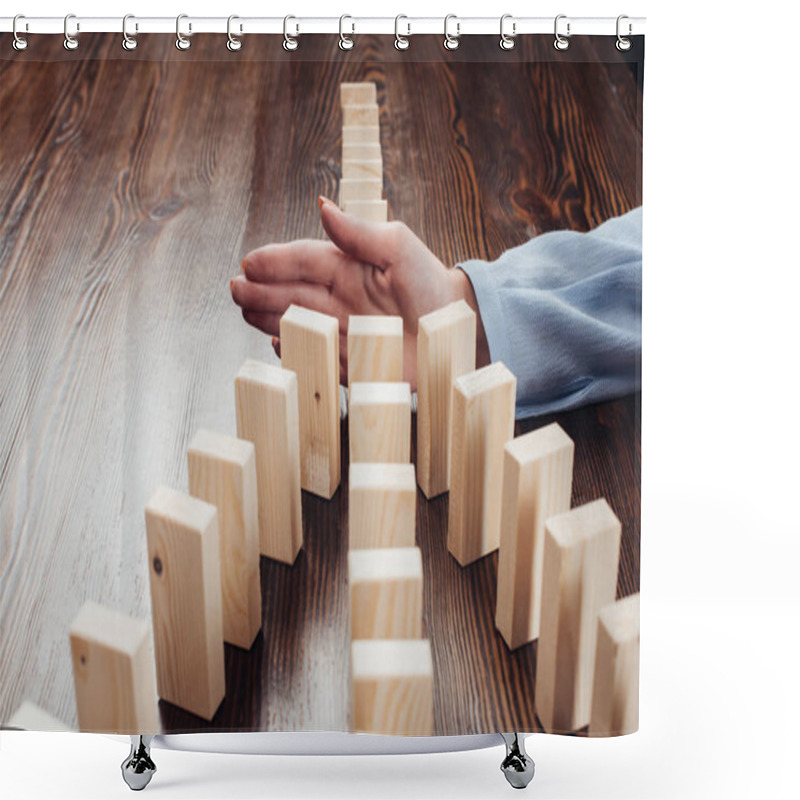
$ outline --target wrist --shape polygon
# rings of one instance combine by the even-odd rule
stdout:
[[[454,266],[450,271],[455,293],[456,299],[463,299],[476,314],[476,364],[478,368],[488,365],[491,361],[487,337],[482,323],[480,311],[476,295],[468,275],[460,268]]]

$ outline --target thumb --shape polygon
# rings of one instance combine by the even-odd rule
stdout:
[[[356,259],[373,265],[383,270],[390,266],[395,249],[391,236],[392,228],[385,223],[377,223],[359,219],[342,211],[333,201],[320,197],[319,202],[322,225],[330,239],[340,250]]]

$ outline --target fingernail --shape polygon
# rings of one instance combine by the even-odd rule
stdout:
[[[324,205],[329,205],[335,208],[339,207],[331,200],[325,196],[321,195],[318,198],[319,207],[321,210]]]
[[[229,289],[232,293],[232,289],[234,281],[232,278],[229,283]]]

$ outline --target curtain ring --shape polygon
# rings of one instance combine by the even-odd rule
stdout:
[[[284,19],[283,31],[284,37],[283,48],[288,51],[292,51],[296,50],[298,46],[298,39],[288,34],[288,22],[297,18],[291,15],[287,15]],[[297,31],[299,34],[299,24],[297,27]]]
[[[455,50],[459,47],[460,23],[457,19],[457,14],[449,14],[445,17],[444,26],[444,40],[443,44],[446,49],[451,51]],[[451,35],[448,30],[448,24],[451,19],[456,19],[456,32],[455,36]]]
[[[75,14],[67,14],[64,19],[64,38],[63,47],[69,51],[73,51],[78,48],[79,43],[77,39],[69,34],[68,28],[69,20],[77,18]],[[79,23],[76,22],[76,34],[80,29]]]
[[[187,37],[182,34],[180,28],[181,20],[188,18],[188,14],[179,14],[176,19],[176,48],[182,51],[188,50],[192,43]],[[191,35],[192,28],[191,21],[189,24],[189,32]]]
[[[630,18],[626,15],[620,15],[617,19],[616,30],[617,40],[615,44],[616,47],[619,51],[624,52],[630,50],[632,44],[630,39],[626,38],[621,35],[621,21]],[[628,24],[628,35],[631,35],[632,31],[632,26],[630,22]]]
[[[340,49],[346,51],[351,50],[354,46],[354,40],[350,37],[344,35],[343,28],[344,21],[347,19],[353,20],[349,14],[343,14],[339,20],[339,40],[338,45]],[[355,29],[355,23],[353,23],[351,33],[354,33]]]
[[[135,37],[130,36],[127,32],[127,21],[130,19],[135,19],[134,15],[130,14],[126,14],[123,18],[122,27],[122,47],[127,51],[131,51],[137,48],[138,42]],[[135,23],[135,29],[138,33],[138,23]]]
[[[231,27],[232,21],[240,18],[236,15],[232,15],[228,17],[227,28],[227,32],[228,40],[226,44],[228,50],[232,52],[238,52],[242,47],[242,40],[232,34]],[[240,24],[240,34],[242,30],[242,26]]]
[[[409,38],[411,34],[410,23],[407,23],[407,32],[406,36],[401,36],[399,32],[399,23],[401,19],[408,19],[406,15],[402,14],[395,17],[395,40],[394,45],[397,50],[404,51],[408,49],[410,45]]]
[[[17,28],[18,22],[21,19],[26,19],[25,15],[19,14],[14,16],[12,26],[13,40],[12,44],[14,49],[17,51],[24,51],[28,46],[28,41],[19,35]],[[25,31],[28,32],[28,24],[26,21],[25,26]]]
[[[568,49],[570,45],[569,37],[570,35],[570,22],[568,21],[566,26],[567,36],[565,37],[558,32],[559,20],[568,18],[565,14],[560,14],[555,17],[554,30],[555,37],[554,46],[557,50],[563,51]]]
[[[512,21],[511,35],[506,34],[504,30],[504,24],[506,19],[512,19],[512,14],[504,14],[500,20],[500,40],[499,44],[500,48],[507,51],[513,49],[515,45],[514,37],[516,36],[516,23]]]

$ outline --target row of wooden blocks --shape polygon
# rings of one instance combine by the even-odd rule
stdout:
[[[342,116],[342,176],[339,189],[339,202],[343,210],[359,218],[375,222],[385,222],[388,218],[388,203],[383,197],[383,161],[380,140],[379,110],[375,83],[370,82],[344,83],[340,85],[340,96]]]

